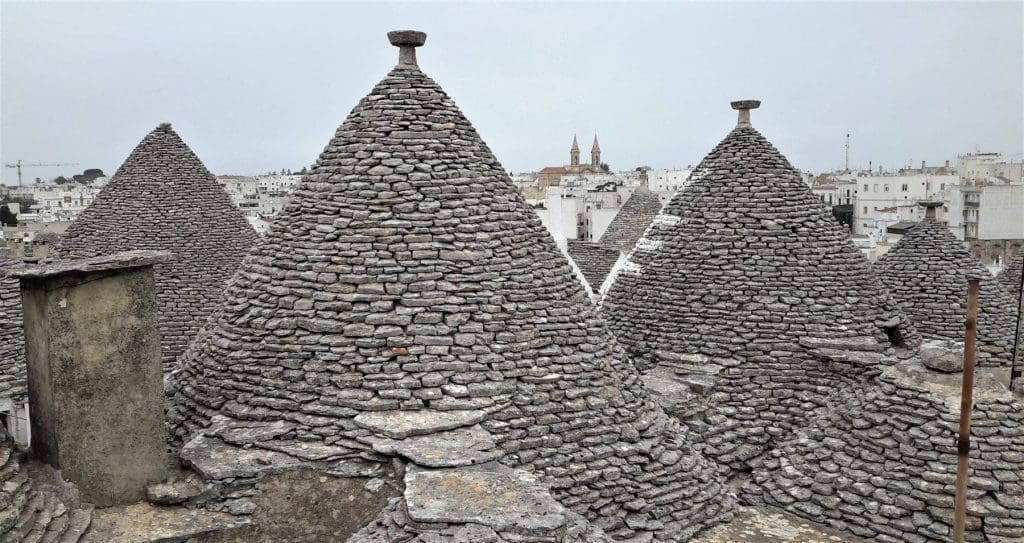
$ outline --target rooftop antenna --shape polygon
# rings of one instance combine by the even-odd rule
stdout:
[[[845,144],[845,158],[844,171],[849,172],[849,161],[850,139],[850,133],[846,133]]]

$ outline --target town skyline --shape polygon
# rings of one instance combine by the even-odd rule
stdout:
[[[566,163],[573,134],[587,142],[597,133],[611,169],[687,167],[712,149],[735,121],[727,102],[748,97],[764,101],[752,121],[798,169],[823,173],[843,167],[845,135],[851,133],[850,167],[882,166],[889,170],[944,162],[966,152],[1001,152],[1011,162],[1023,160],[1021,4],[808,4],[648,5],[641,11],[614,4],[525,6],[521,5],[301,5],[247,4],[242,11],[215,3],[185,7],[172,4],[123,5],[21,4],[5,2],[1,17],[3,51],[0,156],[3,162],[80,163],[74,167],[25,169],[24,180],[48,179],[96,166],[111,175],[137,139],[161,122],[173,123],[215,173],[249,175],[311,165],[320,146],[352,104],[381,77],[382,51],[364,45],[394,27],[438,28],[420,62],[468,115],[507,171],[522,172]],[[326,31],[341,19],[354,23],[345,35]],[[66,39],[38,42],[38,29],[44,27]],[[0,177],[7,186],[17,184],[15,169],[5,167]],[[799,30],[778,31],[785,20],[802,20]],[[935,66],[963,66],[963,73],[938,73]],[[559,13],[577,24],[560,25]]]

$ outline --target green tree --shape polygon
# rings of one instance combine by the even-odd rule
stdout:
[[[0,225],[5,226],[17,226],[17,216],[13,213],[12,213],[7,205],[2,205],[0,208]]]

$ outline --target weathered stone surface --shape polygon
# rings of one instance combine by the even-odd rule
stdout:
[[[367,412],[361,413],[353,419],[356,424],[377,434],[395,439],[402,439],[410,436],[431,434],[446,430],[477,424],[486,417],[487,412],[482,410],[435,411],[430,410],[420,410],[416,411],[397,411]]]
[[[490,433],[477,425],[471,427],[439,432],[430,435],[414,436],[399,440],[372,438],[364,438],[373,444],[374,451],[384,454],[402,456],[421,466],[430,467],[453,467],[479,464],[500,459],[504,452],[498,448]]]
[[[0,247],[0,398],[11,398],[17,403],[22,403],[27,391],[22,323],[21,299],[19,281],[15,278],[8,276],[9,270],[18,264],[6,247]]]
[[[1024,251],[1021,251],[1007,262],[1005,268],[996,276],[997,280],[1006,292],[1010,294],[1012,299],[1019,300],[1021,293],[1021,277],[1024,272]]]
[[[38,473],[30,472],[16,451],[4,424],[0,424],[0,539],[4,542],[39,542],[44,536],[62,543],[77,543],[92,521],[92,506],[81,505],[66,496],[74,493],[65,488],[63,481],[47,481],[37,477]]]
[[[303,462],[299,459],[283,453],[255,448],[244,449],[226,444],[221,440],[200,435],[184,445],[180,452],[180,459],[194,469],[207,480],[219,480],[235,478],[253,478],[266,473],[273,473],[295,468]]]
[[[88,208],[84,210],[62,235],[57,252],[62,257],[89,257],[133,250],[171,251],[175,258],[155,266],[160,317],[162,359],[165,372],[173,369],[176,358],[185,350],[220,298],[225,283],[258,237],[214,177],[167,123],[159,125],[140,142]]]
[[[598,308],[619,341],[646,372],[668,365],[674,380],[683,384],[686,373],[701,374],[700,364],[678,360],[682,354],[703,355],[709,364],[720,367],[704,402],[673,410],[702,439],[701,450],[732,470],[744,470],[782,435],[789,435],[816,417],[828,413],[836,390],[877,376],[893,356],[908,357],[920,338],[875,277],[866,259],[849,240],[848,234],[802,180],[800,175],[769,141],[744,120],[693,170],[688,187],[674,195],[638,241]],[[691,394],[700,382],[690,382],[686,388]]]
[[[662,209],[662,203],[657,194],[651,191],[646,186],[640,186],[635,189],[608,226],[599,241],[600,245],[612,247],[622,252],[629,253],[643,236],[645,231]],[[599,282],[594,288],[600,287]]]
[[[567,248],[569,255],[576,264],[592,291],[597,292],[620,257],[620,250],[612,246],[607,246],[597,243],[571,240],[567,242]]]
[[[522,470],[514,470],[496,463],[475,466],[445,469],[428,469],[412,466],[406,471],[404,495],[409,517],[415,522],[457,524],[471,523],[485,525],[497,531],[511,531],[528,534],[553,532],[566,524],[565,510],[532,475]]]
[[[147,489],[146,500],[151,503],[163,505],[174,505],[183,503],[199,496],[210,486],[194,476],[188,476],[184,478],[178,478],[150,485]]]
[[[191,509],[179,506],[171,507],[165,506],[159,507],[143,503],[138,504],[100,509],[96,511],[92,527],[81,541],[85,543],[183,543],[208,533],[229,533],[249,523],[248,517],[238,517],[222,512],[211,512],[200,509]]]
[[[798,436],[780,443],[754,471],[751,481],[741,489],[744,499],[783,508],[791,513],[875,541],[906,541],[933,542],[948,541],[952,531],[952,509],[957,458],[955,441],[960,397],[960,374],[938,373],[912,362],[893,366],[873,382],[838,392],[834,410],[803,430]],[[1015,499],[1024,493],[1024,405],[1007,391],[999,367],[978,367],[972,424],[967,541],[1018,540],[1024,538],[1024,502]]]
[[[145,498],[146,486],[165,479],[167,462],[165,414],[153,265],[161,255],[135,252],[18,270],[22,282],[33,456],[58,470],[79,488],[83,499],[100,507],[133,503]]]
[[[929,340],[923,342],[920,350],[920,354],[922,362],[925,366],[939,371],[948,372],[959,372],[963,370],[964,346],[962,342]]]
[[[389,473],[384,474],[382,479],[369,479],[362,477],[335,477],[306,469],[262,476],[255,484],[252,497],[247,501],[255,505],[255,510],[249,517],[247,525],[237,529],[200,536],[193,543],[327,543],[351,541],[350,536],[375,519],[391,498],[401,494],[400,483]]]
[[[683,539],[730,516],[733,500],[713,465],[690,445],[693,435],[650,400],[638,371],[594,313],[567,260],[481,138],[442,89],[413,64],[404,64],[387,75],[343,122],[269,233],[253,250],[224,290],[224,302],[168,381],[174,404],[168,415],[178,446],[207,431],[218,414],[254,426],[280,424],[268,432],[236,432],[239,444],[259,451],[290,440],[354,448],[371,437],[404,436],[478,424],[491,434],[502,456],[499,463],[537,476],[561,506],[577,515],[567,522],[574,542],[600,529],[615,538]],[[406,541],[423,535],[401,519],[402,500],[396,501],[363,533],[368,539]],[[409,425],[386,418],[399,411],[428,421]],[[448,412],[484,412],[438,425]],[[364,443],[363,458],[381,457]],[[310,466],[323,462],[291,457]]]
[[[866,540],[812,523],[798,517],[770,508],[747,507],[740,510],[733,521],[716,527],[692,540],[692,543],[866,543]]]
[[[1010,366],[1014,336],[1016,305],[983,264],[966,250],[945,225],[932,219],[926,219],[909,230],[891,250],[878,259],[874,266],[882,282],[891,292],[905,313],[910,317],[918,331],[927,339],[962,341],[967,310],[968,277],[980,278],[977,361],[979,365]]]

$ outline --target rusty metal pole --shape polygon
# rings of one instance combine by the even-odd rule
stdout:
[[[959,432],[957,440],[958,455],[954,523],[954,543],[963,543],[965,535],[967,488],[970,444],[971,413],[973,405],[973,391],[978,309],[979,278],[968,278],[968,308],[965,326],[964,356],[962,378],[962,385]]]

